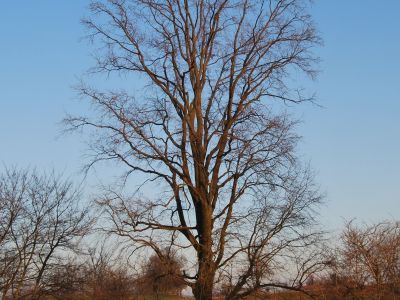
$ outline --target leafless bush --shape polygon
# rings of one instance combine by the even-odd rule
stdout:
[[[103,300],[112,299],[128,299],[133,298],[135,277],[128,272],[128,268],[123,264],[124,260],[118,255],[116,255],[115,247],[101,241],[102,237],[96,236],[91,238],[100,240],[93,246],[84,248],[80,253],[60,262],[56,268],[53,267],[46,278],[47,294],[48,299],[83,299]]]
[[[83,289],[89,298],[102,300],[113,299],[119,300],[127,299],[134,294],[134,278],[132,274],[129,274],[127,267],[123,265],[124,260],[120,256],[116,255],[116,248],[106,244],[105,242],[98,243],[96,247],[89,249],[89,256],[85,263],[85,268],[84,268],[86,280]]]
[[[182,278],[183,260],[175,253],[170,249],[166,249],[162,252],[162,256],[154,255],[150,256],[143,266],[143,275],[138,277],[135,285],[136,289],[136,293],[143,294],[150,294],[154,293],[159,294],[166,294],[181,295],[182,290],[186,286],[185,282]]]

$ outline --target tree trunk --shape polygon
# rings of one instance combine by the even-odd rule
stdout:
[[[212,300],[214,280],[214,276],[215,272],[213,266],[206,262],[201,262],[199,266],[198,278],[193,289],[193,293],[196,300]]]
[[[199,235],[200,248],[197,253],[198,259],[198,276],[197,280],[193,289],[193,293],[196,299],[197,300],[211,300],[212,298],[214,282],[215,270],[215,264],[213,260],[212,242],[212,209],[208,204],[203,202],[201,208],[198,208],[197,213],[197,224]]]

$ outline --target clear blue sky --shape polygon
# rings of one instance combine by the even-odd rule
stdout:
[[[308,105],[295,108],[293,112],[305,119],[299,130],[304,139],[299,149],[306,160],[310,160],[322,190],[326,192],[326,204],[321,213],[325,224],[334,229],[339,227],[343,219],[355,217],[361,220],[372,221],[387,219],[400,219],[400,157],[400,74],[400,0],[352,0],[330,1],[315,1],[312,13],[326,45],[316,51],[322,60],[320,67],[322,72],[316,82],[309,84],[310,90],[316,92],[323,109]],[[4,1],[0,8],[0,162],[8,165],[31,166],[46,169],[55,168],[68,174],[75,174],[84,162],[83,154],[85,147],[78,135],[57,137],[62,126],[58,124],[66,112],[77,112],[81,108],[71,87],[91,64],[90,47],[79,39],[85,34],[79,19],[86,14],[87,0],[65,1],[36,0],[32,1]],[[98,172],[97,176],[102,177],[102,173]]]

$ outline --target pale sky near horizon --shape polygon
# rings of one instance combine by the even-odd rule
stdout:
[[[291,107],[290,112],[302,118],[303,122],[299,127],[299,132],[303,137],[299,150],[304,159],[310,162],[317,175],[316,180],[326,195],[326,203],[320,212],[323,224],[334,230],[341,227],[344,219],[356,218],[361,221],[372,222],[388,219],[400,220],[400,170],[400,95],[400,1],[347,0],[333,1],[316,1],[311,12],[325,45],[315,50],[322,61],[318,68],[322,71],[316,81],[306,85],[311,92],[316,92],[318,102],[323,108],[310,105]],[[84,162],[83,154],[85,147],[80,136],[76,135],[59,137],[60,123],[66,112],[78,112],[81,107],[72,88],[84,71],[93,64],[90,54],[92,48],[86,42],[79,40],[86,34],[79,21],[87,12],[86,8],[88,1],[61,1],[38,0],[34,1],[3,1],[0,12],[0,170],[5,165],[29,166],[44,169],[54,168],[72,176],[77,173]],[[92,183],[106,175],[100,170],[87,180]]]

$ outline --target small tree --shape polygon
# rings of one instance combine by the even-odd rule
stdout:
[[[118,162],[128,168],[127,175],[134,174],[144,188],[156,182],[161,196],[128,198],[113,190],[99,202],[109,216],[112,226],[109,231],[130,239],[133,246],[139,249],[148,248],[161,257],[162,249],[166,244],[185,249],[195,258],[195,268],[188,268],[182,274],[198,300],[210,300],[218,277],[234,266],[236,275],[232,279],[232,288],[227,298],[238,299],[269,286],[275,286],[301,289],[299,281],[282,282],[275,274],[291,264],[287,259],[297,257],[296,252],[317,240],[310,226],[313,222],[313,209],[320,201],[309,172],[297,161],[294,150],[298,138],[293,131],[295,123],[275,109],[277,99],[287,103],[298,103],[312,99],[303,96],[299,89],[291,89],[286,80],[293,71],[298,70],[312,76],[314,59],[311,50],[319,41],[307,10],[307,1],[297,0],[235,1],[219,0],[111,0],[93,2],[90,7],[95,18],[83,20],[90,31],[90,37],[101,43],[95,71],[137,76],[135,82],[145,88],[134,96],[124,91],[102,92],[84,85],[80,89],[82,96],[90,100],[97,113],[89,117],[67,117],[69,129],[91,128],[94,139],[90,141],[93,157],[88,166],[103,160]]]
[[[384,222],[376,224],[361,226],[355,226],[353,222],[348,222],[342,234],[343,247],[339,251],[337,272],[341,278],[346,279],[346,285],[356,291],[367,290],[369,294],[373,294],[376,299],[381,299],[386,294],[392,297],[399,296],[400,280],[400,227],[398,222]]]
[[[81,206],[79,192],[75,190],[70,182],[62,180],[53,174],[47,175],[39,175],[35,172],[14,169],[5,171],[0,177],[0,214],[5,217],[0,220],[2,235],[0,252],[1,270],[1,291],[4,299],[9,295],[16,299],[27,294],[37,300],[46,289],[46,282],[43,280],[49,270],[56,266],[61,252],[75,249],[80,239],[88,233],[92,222],[89,212]]]

